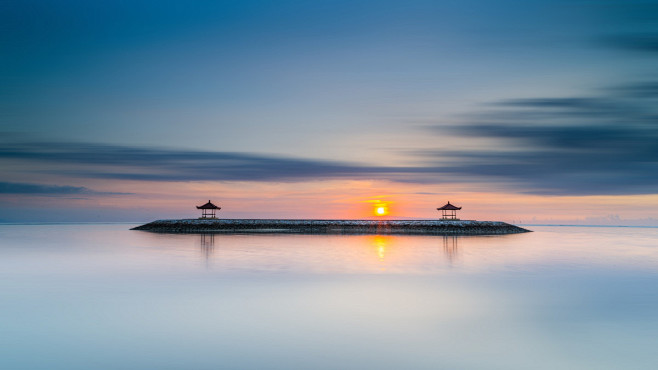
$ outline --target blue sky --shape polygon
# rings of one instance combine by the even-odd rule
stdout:
[[[489,194],[517,199],[520,194],[549,196],[592,205],[591,196],[621,197],[614,204],[625,204],[633,195],[639,204],[658,193],[657,104],[658,4],[648,1],[209,1],[205,2],[143,1],[92,2],[84,1],[10,1],[2,4],[0,115],[0,163],[3,173],[0,189],[0,219],[23,219],[16,210],[47,205],[63,219],[84,218],[97,211],[111,219],[125,218],[127,204],[177,198],[177,187],[194,199],[212,195],[219,197],[244,183],[265,187],[286,183],[296,191],[277,190],[292,203],[304,203],[304,185],[320,194],[318,182],[331,182],[333,193],[349,182],[373,182],[373,197],[411,192],[432,194],[406,203],[424,202],[454,194]],[[644,218],[658,210],[650,205],[627,217]],[[192,199],[185,198],[166,209],[173,215]],[[317,214],[299,207],[280,210],[286,214]],[[262,211],[244,206],[244,215],[260,215]],[[275,205],[261,197],[260,204]]]

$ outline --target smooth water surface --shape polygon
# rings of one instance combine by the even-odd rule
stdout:
[[[658,228],[565,227],[528,227],[536,232],[504,236],[452,237],[429,236],[185,235],[158,234],[127,230],[133,225],[0,225],[0,369],[651,369],[658,368]]]

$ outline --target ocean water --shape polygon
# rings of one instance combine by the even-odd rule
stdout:
[[[65,225],[0,225],[0,369],[657,369],[658,365],[658,228],[528,226],[534,233],[501,236],[453,237],[431,236],[171,235],[127,230],[134,225],[123,224]]]

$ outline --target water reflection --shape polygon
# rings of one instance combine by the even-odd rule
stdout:
[[[372,244],[375,248],[379,262],[384,264],[388,245],[392,237],[385,235],[376,235],[372,237]],[[386,269],[382,265],[382,270]]]
[[[449,236],[445,235],[447,236],[443,236],[443,247],[444,253],[450,265],[452,265],[454,261],[458,258],[459,249],[458,244],[458,240],[459,236]]]
[[[592,228],[538,228],[535,233],[502,236],[292,235],[162,234],[125,230],[125,225],[5,226],[0,235],[0,317],[12,319],[3,321],[3,341],[0,351],[0,369],[85,369],[101,363],[95,369],[166,368],[179,363],[196,370],[222,363],[226,368],[374,368],[383,369],[490,368],[513,369],[543,368],[657,368],[654,348],[658,322],[658,229]],[[332,364],[325,361],[330,347]],[[203,254],[210,266],[204,269]]]
[[[214,252],[215,236],[214,234],[200,234],[200,240],[199,242],[201,250],[204,254],[206,258],[210,257],[213,253]]]
[[[382,270],[385,270],[385,263],[388,262],[394,263],[397,261],[408,259],[415,251],[405,251],[404,245],[398,252],[396,258],[391,258],[392,246],[396,239],[396,236],[386,235],[375,235],[370,237],[370,245],[373,246]],[[456,235],[446,235],[441,237],[444,260],[440,255],[436,255],[436,252],[432,252],[431,255],[425,255],[426,258],[433,260],[439,263],[443,260],[449,265],[452,266],[459,258],[459,242],[461,237]],[[422,248],[421,246],[417,245],[409,248]],[[430,258],[433,256],[437,258]]]
[[[201,233],[199,240],[200,249],[204,257],[206,268],[210,268],[210,262],[215,250],[215,234],[211,234]]]
[[[136,240],[126,241],[125,245],[140,245],[153,256],[153,252],[160,256],[177,256],[176,264],[181,268],[186,268],[184,261],[193,261],[187,268],[199,268],[198,261],[204,261],[217,273],[279,271],[291,273],[384,273],[388,274],[407,273],[457,273],[461,271],[488,271],[492,269],[508,269],[512,266],[549,266],[562,263],[577,264],[583,261],[592,261],[592,240],[605,241],[609,247],[605,253],[597,253],[596,260],[603,264],[622,260],[633,265],[655,266],[657,249],[653,243],[655,239],[649,236],[654,230],[597,229],[595,234],[588,229],[560,228],[557,232],[550,229],[533,233],[496,236],[454,236],[368,235],[287,235],[267,234],[253,235],[231,234],[161,234],[145,232],[129,232],[125,236]],[[636,245],[630,253],[627,249],[631,241]],[[607,242],[612,237],[617,243]]]
[[[493,248],[485,251],[477,247],[485,242],[495,242],[498,238],[490,238],[453,236],[408,236],[380,234],[376,235],[280,235],[272,234],[250,235],[204,233],[192,234],[164,234],[145,232],[140,232],[133,235],[152,240],[145,241],[145,245],[150,245],[168,254],[186,255],[190,258],[199,261],[199,255],[206,268],[218,271],[261,271],[265,270],[329,272],[358,273],[390,273],[439,271],[448,267],[452,268],[458,262],[462,265],[468,262],[468,257],[477,249],[477,253],[489,253]],[[466,255],[460,252],[460,247],[471,251]],[[222,249],[216,248],[221,243]]]
[[[202,233],[200,234],[176,235],[171,238],[196,238],[196,250],[201,252],[206,267],[219,270],[226,269],[252,270],[273,269],[288,270],[311,269],[317,272],[349,272],[405,272],[438,270],[454,266],[460,259],[460,243],[465,240],[460,236],[434,236],[362,235],[339,236],[297,235],[254,235],[247,237],[240,235]],[[215,247],[220,241],[222,245],[221,251]],[[470,238],[472,242],[479,238]]]

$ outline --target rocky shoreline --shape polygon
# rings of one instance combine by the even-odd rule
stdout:
[[[158,220],[130,229],[164,233],[271,233],[294,234],[395,234],[418,235],[494,235],[530,232],[530,230],[502,222],[494,221],[444,220],[300,220],[278,219],[181,219],[177,220]]]

